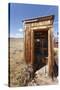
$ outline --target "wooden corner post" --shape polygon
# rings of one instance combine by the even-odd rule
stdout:
[[[53,34],[53,23],[51,27],[50,29],[49,27],[48,34],[48,75],[52,77],[53,77],[53,72],[54,60],[54,49],[53,51],[54,47]],[[53,22],[53,20],[51,21]]]

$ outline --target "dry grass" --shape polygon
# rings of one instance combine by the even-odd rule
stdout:
[[[23,39],[15,39],[11,38],[10,41],[10,86],[22,86],[23,84],[23,82],[21,82],[20,78],[21,80],[20,75],[22,77],[24,70],[24,69],[26,66],[26,64],[24,60],[24,45],[23,41],[24,43]],[[18,78],[19,78],[19,79],[18,80]]]

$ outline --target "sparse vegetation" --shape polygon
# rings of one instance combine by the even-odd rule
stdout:
[[[33,70],[31,65],[29,65],[27,66],[24,59],[24,46],[23,39],[12,39],[11,37],[10,42],[10,51],[9,49],[10,53],[10,86],[26,86],[29,81],[31,80],[32,76],[32,74]]]
[[[10,49],[9,47],[10,51],[10,86],[16,87],[17,86],[25,86],[29,85],[27,86],[32,85],[30,86],[35,85],[39,85],[35,83],[37,82],[41,84],[40,85],[48,83],[46,84],[49,84],[49,81],[46,82],[46,80],[48,80],[47,78],[45,81],[41,79],[44,77],[40,78],[38,76],[37,80],[35,77],[33,80],[34,74],[34,72],[32,66],[30,65],[27,66],[24,59],[24,45],[23,41],[24,43],[23,39],[10,39]],[[57,54],[58,50],[56,49],[54,49],[55,54],[56,52],[55,57]],[[39,75],[42,76],[44,75]]]

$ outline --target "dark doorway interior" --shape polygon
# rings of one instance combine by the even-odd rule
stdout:
[[[36,30],[36,32],[35,30],[33,34],[35,35],[33,35],[34,41],[34,61],[33,63],[34,65],[33,64],[35,71],[39,69],[45,65],[46,65],[45,57],[48,57],[48,31],[42,31],[44,30],[40,31]]]

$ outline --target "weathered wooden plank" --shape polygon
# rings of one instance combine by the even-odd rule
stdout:
[[[53,72],[53,69],[54,59],[53,46],[53,39],[52,32],[52,28],[50,28],[50,30],[48,32],[48,72],[49,76],[52,76]]]
[[[29,27],[26,27],[25,36],[25,49],[26,47],[25,52],[25,58],[27,63],[30,63],[31,61],[31,40],[30,36],[31,38],[30,32],[31,34]]]

